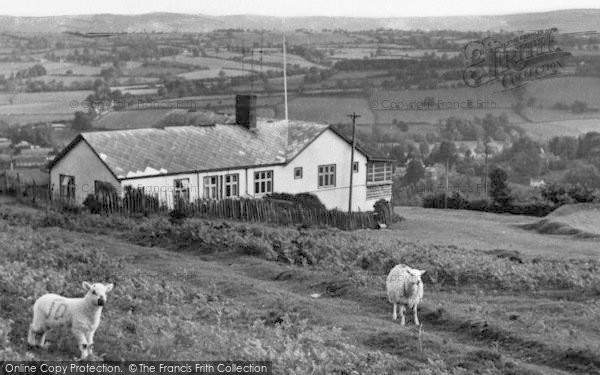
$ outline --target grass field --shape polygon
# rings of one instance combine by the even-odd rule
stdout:
[[[160,59],[163,61],[175,61],[181,63],[203,67],[207,67],[212,70],[220,69],[225,69],[242,70],[242,62],[209,57],[203,57],[199,56],[197,57],[186,55],[181,54],[173,57],[164,57]],[[249,62],[244,64],[244,69],[250,70],[251,67]],[[260,66],[254,63],[254,71],[260,71]],[[268,67],[271,69],[277,70],[280,68],[274,68]]]
[[[74,119],[73,118],[73,113],[38,113],[36,114],[21,114],[13,115],[15,114],[8,115],[4,114],[0,114],[0,120],[5,122],[10,125],[23,125],[35,123],[46,122],[60,122]]]
[[[600,119],[584,119],[580,120],[573,120],[555,121],[532,123],[524,123],[518,124],[533,138],[539,140],[548,140],[556,136],[578,136],[591,131],[600,131]]]
[[[65,74],[67,70],[71,70],[76,75],[96,76],[100,74],[102,67],[96,67],[67,62],[44,62],[40,64],[43,65],[48,75]],[[0,73],[8,76],[12,73],[16,73],[20,70],[28,69],[37,64],[37,63],[33,61],[31,62],[24,62],[14,63],[6,62],[0,63]]]
[[[545,218],[536,222],[524,225],[525,229],[531,229],[544,234],[569,235],[579,238],[596,239],[600,239],[600,205],[584,203],[586,204],[577,204],[565,205],[556,210]]]
[[[241,65],[239,69],[224,69],[216,68],[196,70],[189,72],[184,73],[180,73],[179,76],[188,79],[199,79],[218,78],[221,71],[225,73],[226,77],[232,77],[241,76],[248,73],[241,70]]]
[[[0,94],[0,106],[9,105],[11,104],[11,99],[13,105],[27,105],[29,104],[34,105],[42,103],[56,103],[69,104],[71,100],[82,100],[92,93],[91,91],[76,91],[44,92],[34,93],[20,93],[16,94],[4,93]]]
[[[461,214],[446,227],[440,225],[456,212],[437,210],[405,211],[407,220],[393,230],[346,233],[335,230],[281,228],[229,222],[193,221],[176,227],[159,218],[108,220],[99,216],[48,214],[0,197],[0,286],[4,292],[0,297],[0,356],[7,359],[71,359],[76,353],[75,345],[65,331],[48,335],[53,344],[49,352],[26,348],[25,339],[34,298],[49,290],[71,296],[81,296],[81,279],[117,283],[110,295],[95,339],[96,353],[106,360],[140,359],[273,359],[275,374],[379,374],[390,373],[425,374],[597,374],[600,370],[600,330],[595,322],[600,318],[600,265],[597,254],[573,251],[577,256],[545,257],[553,253],[531,239],[529,251],[518,254],[518,262],[486,247],[505,248],[513,237],[500,232],[515,229],[507,216]],[[425,296],[419,312],[423,325],[421,339],[413,326],[402,327],[391,319],[391,307],[385,298],[384,277],[391,266],[399,261],[424,269]],[[415,243],[410,238],[424,232],[442,242]],[[479,237],[474,249],[454,244],[467,238]],[[560,237],[568,247],[579,250],[582,242]],[[311,293],[322,293],[321,298],[310,298]],[[455,233],[457,224],[466,229]]]
[[[81,104],[91,92],[87,91],[66,91],[62,92],[28,93],[20,93],[15,95],[9,94],[0,94],[0,119],[10,124],[24,124],[38,122],[61,121],[73,118],[73,112],[78,111],[87,110]]]
[[[347,114],[354,112],[361,115],[357,120],[357,124],[371,124],[374,120],[373,114],[369,108],[367,100],[362,98],[310,97],[298,97],[288,102],[289,117],[300,120],[311,121],[326,123],[348,123],[349,120]],[[278,111],[284,107],[281,105]]]
[[[600,108],[600,78],[588,77],[559,76],[555,78],[535,80],[526,85],[527,94],[536,98],[536,104],[542,104],[545,108],[549,108],[558,102],[570,105],[576,100],[587,102],[589,107]]]

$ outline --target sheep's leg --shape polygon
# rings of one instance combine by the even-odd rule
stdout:
[[[39,334],[33,329],[33,325],[30,325],[28,333],[28,344],[32,346],[36,346],[37,345],[37,341],[36,336]]]
[[[414,316],[414,321],[415,325],[420,325],[420,324],[417,313],[417,304],[415,304],[413,308]]]
[[[397,320],[397,303],[393,303],[393,320]]]
[[[400,324],[403,326],[405,325],[405,305],[401,304],[400,306],[400,310],[401,320]]]
[[[95,331],[90,331],[86,336],[87,343],[88,349],[88,355],[93,355],[93,344],[94,346],[93,339]]]
[[[45,341],[46,339],[46,335],[48,331],[46,330],[41,334],[40,343],[40,347],[44,349],[48,349],[49,345],[50,344]]]
[[[88,345],[86,337],[84,333],[79,331],[75,331],[73,332],[77,340],[79,349],[80,349],[81,353],[81,355],[80,360],[86,359],[88,355]]]

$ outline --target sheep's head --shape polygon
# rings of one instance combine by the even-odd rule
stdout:
[[[106,298],[107,300],[106,294],[113,289],[113,283],[105,285],[101,283],[97,283],[91,284],[87,282],[82,283],[83,288],[87,291],[85,298],[94,306],[103,306],[106,302]]]
[[[405,289],[408,295],[412,295],[415,294],[419,287],[422,282],[421,277],[421,275],[425,273],[425,270],[410,269],[408,270],[409,276],[405,282]]]

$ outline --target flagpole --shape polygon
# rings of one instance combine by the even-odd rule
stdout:
[[[284,98],[285,116],[285,120],[288,121],[288,108],[287,89],[287,83],[286,64],[287,66],[286,59],[286,49],[285,32],[283,35],[283,65],[284,87]]]

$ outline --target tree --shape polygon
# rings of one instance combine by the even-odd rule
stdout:
[[[562,182],[572,184],[578,184],[586,188],[600,188],[600,174],[595,166],[578,161],[569,170],[562,179]]]
[[[422,157],[426,158],[430,151],[429,144],[426,142],[424,141],[419,143],[419,150],[422,156]]]
[[[72,122],[72,129],[80,131],[83,131],[88,130],[92,128],[92,121],[91,116],[81,111],[77,111],[76,113],[75,111],[75,116]]]
[[[573,102],[570,108],[572,113],[582,113],[586,112],[588,106],[586,102],[584,102],[576,100],[576,101]]]
[[[401,131],[403,132],[407,132],[409,129],[408,124],[402,121],[398,121],[396,124],[397,128]]]
[[[457,160],[457,151],[456,146],[454,142],[446,141],[442,141],[437,149],[432,152],[432,161],[447,164],[450,169],[454,163],[455,164]]]
[[[560,157],[566,160],[570,160],[574,159],[577,155],[578,141],[576,137],[562,136],[556,136],[550,140],[548,145],[549,151],[555,155]]]
[[[501,168],[497,167],[491,170],[489,175],[490,181],[490,194],[494,203],[503,207],[508,206],[512,201],[511,191],[509,186],[507,184],[507,173]]]
[[[407,168],[406,173],[403,178],[403,185],[414,185],[420,181],[425,175],[425,169],[421,161],[417,159],[412,159],[408,164]]]
[[[445,165],[445,202],[444,207],[447,208],[447,199],[449,190],[448,181],[449,170],[453,167],[451,166],[456,163],[457,159],[457,153],[456,146],[454,142],[446,141],[442,141],[437,152],[433,153],[432,158],[433,162],[443,162]]]

